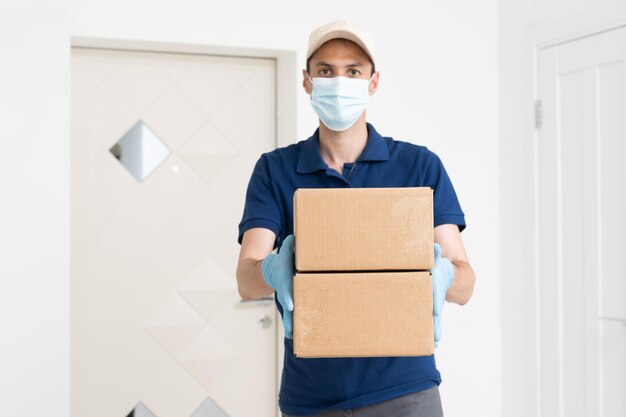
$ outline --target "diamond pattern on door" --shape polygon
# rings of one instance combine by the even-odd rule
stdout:
[[[158,66],[143,63],[131,64],[117,67],[114,72],[107,77],[107,81],[111,87],[117,91],[138,113],[144,113],[146,109],[155,103],[159,97],[167,91],[171,86],[171,79]]]
[[[171,152],[160,140],[142,121],[138,121],[129,131],[125,133],[115,145],[109,149],[110,153],[119,160],[122,165],[140,182],[144,180]]]
[[[219,382],[223,375],[230,370],[233,365],[238,359],[238,354],[233,347],[221,336],[210,327],[206,326],[202,331],[178,358],[179,363],[200,381],[205,387],[209,389]]]
[[[127,417],[158,417],[147,408],[144,404],[140,402],[137,405],[128,415]]]
[[[151,176],[144,181],[143,187],[155,203],[170,216],[178,221],[186,217],[190,206],[200,200],[210,198],[209,193],[206,186],[202,180],[186,162],[178,152],[169,157],[153,172]]]
[[[187,70],[189,69],[187,65],[174,62],[161,62],[160,67],[169,77],[173,81],[178,81]]]
[[[226,413],[210,398],[207,398],[190,417],[228,417]]]
[[[77,196],[84,190],[86,204],[75,209],[86,211],[83,239],[72,243],[75,254],[86,258],[86,270],[72,276],[73,298],[80,300],[73,311],[73,411],[76,416],[125,416],[132,412],[146,417],[273,416],[275,412],[276,326],[266,329],[259,325],[259,317],[270,316],[275,323],[274,303],[252,305],[240,303],[235,276],[239,247],[236,238],[248,179],[258,155],[275,147],[275,67],[274,60],[73,48],[73,97],[79,97],[72,105],[86,115],[85,127],[72,137],[81,144],[75,158],[85,157],[85,171],[72,174],[86,181],[85,188],[73,190]],[[171,153],[140,183],[108,150],[139,121],[143,121]],[[242,121],[240,111],[254,111]],[[84,371],[76,364],[90,364]]]
[[[232,277],[223,270],[212,259],[207,258],[203,264],[191,274],[187,280],[180,286],[178,292],[204,319],[209,320],[213,318],[217,312],[227,307],[238,299],[236,284]]]
[[[175,358],[194,340],[204,327],[206,323],[198,313],[187,303],[176,294],[172,294],[165,302],[161,304],[147,320],[143,324],[144,329],[162,346]]]
[[[188,97],[178,86],[175,85],[164,94],[145,112],[143,116],[145,120],[155,131],[159,137],[163,139],[167,146],[176,150],[204,123],[206,117],[202,112]]]
[[[142,401],[158,415],[184,416],[190,414],[197,403],[208,393],[191,375],[178,364],[168,351],[144,330],[141,325],[126,314],[121,306],[104,293],[92,287],[89,300],[90,308],[90,322],[93,327],[89,340],[85,341],[84,350],[104,363],[106,367],[129,387],[134,396],[135,401]],[[90,390],[85,395],[99,398],[108,396],[108,392],[97,392]],[[89,406],[89,416],[96,414],[95,405],[92,401]]]
[[[229,417],[211,398],[207,398],[189,417]],[[158,417],[142,403],[140,401],[135,407],[127,417]]]
[[[87,117],[87,126],[88,132],[104,149],[110,149],[136,122],[140,117],[138,112],[106,82],[102,82],[94,91],[90,93],[86,104],[89,110]]]
[[[211,122],[207,122],[181,147],[179,153],[196,173],[209,185],[215,178],[224,173],[224,170],[234,162],[240,151],[228,141],[228,140]]]
[[[180,87],[205,115],[209,116],[222,106],[227,99],[240,87],[227,71],[223,69],[206,67],[204,68],[193,68],[186,72],[177,83]]]
[[[125,416],[128,411],[137,401],[137,394],[128,384],[125,380],[121,378],[112,371],[110,367],[99,358],[92,356],[88,367],[88,384],[93,387],[92,393],[82,399],[91,402],[93,413],[89,414],[89,417]],[[101,395],[98,393],[106,393],[106,396]]]
[[[248,94],[242,90],[238,90],[212,115],[212,119],[215,125],[233,145],[239,149],[243,149],[256,140],[273,125],[274,121],[263,116],[263,112],[259,110],[262,104],[257,102]]]
[[[94,89],[102,83],[104,79],[102,75],[98,71],[94,69],[91,60],[85,60],[75,56],[72,62],[73,67],[73,71],[76,71],[82,73],[82,78],[79,82],[84,83],[83,87],[87,93],[91,93]]]
[[[142,323],[172,294],[172,287],[168,285],[161,271],[152,263],[145,261],[134,247],[127,240],[122,237],[107,223],[101,223],[92,232],[92,243],[89,248],[88,274],[91,278],[90,284],[109,297],[131,318],[138,323]]]
[[[116,209],[125,203],[138,189],[138,183],[132,176],[108,151],[103,148],[97,156],[90,162],[87,175],[89,179],[90,185],[87,190],[87,196],[90,207],[98,213],[101,217],[106,218]]]
[[[225,271],[229,271],[234,281],[233,269],[237,258],[237,253],[233,253],[234,250],[239,248],[237,242],[231,242],[227,239],[223,238],[215,238],[221,236],[218,225],[216,225],[215,219],[234,217],[232,210],[233,205],[228,203],[220,194],[209,189],[204,193],[204,195],[186,209],[186,216],[179,219],[179,225],[191,236],[196,240],[205,253],[212,253],[211,259],[215,262]],[[207,213],[213,214],[207,217]]]
[[[136,256],[141,256],[141,250],[145,250],[161,235],[166,234],[166,229],[173,220],[163,208],[158,204],[154,200],[142,187],[131,195],[114,210],[108,215],[108,224],[123,238],[132,246]]]

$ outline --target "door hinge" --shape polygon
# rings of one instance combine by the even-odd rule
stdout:
[[[536,129],[540,129],[542,125],[542,117],[541,104],[541,100],[537,99],[534,104],[534,108],[535,126]]]

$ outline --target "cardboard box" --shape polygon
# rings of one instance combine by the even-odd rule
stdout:
[[[297,189],[294,195],[294,222],[296,271],[365,271],[388,270],[427,270],[432,268],[434,260],[433,191],[428,187],[403,187],[399,188],[343,188]]]
[[[434,353],[432,280],[429,271],[396,272],[308,273],[296,273],[294,280],[294,354],[298,357],[351,357],[374,356],[415,356],[430,355]]]

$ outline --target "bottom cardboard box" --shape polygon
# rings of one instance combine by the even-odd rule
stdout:
[[[397,272],[297,273],[294,277],[294,322],[293,331],[295,356],[304,358],[310,357],[424,356],[434,354],[432,281],[429,271],[405,271]]]

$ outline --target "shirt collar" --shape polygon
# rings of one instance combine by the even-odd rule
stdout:
[[[313,135],[306,140],[302,145],[296,169],[296,173],[310,173],[319,170],[324,170],[328,167],[321,155],[319,144],[319,128],[317,128]],[[389,153],[387,145],[383,138],[370,123],[366,123],[368,132],[368,138],[365,147],[357,159],[358,162],[365,161],[387,161],[389,158]]]

